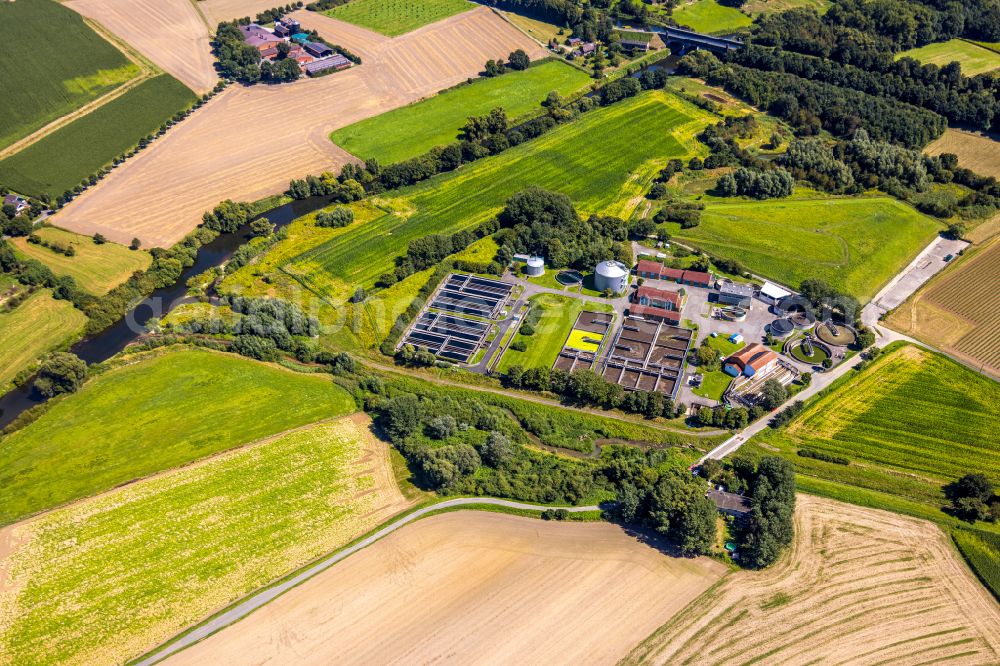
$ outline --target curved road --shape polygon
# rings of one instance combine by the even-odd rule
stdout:
[[[542,511],[548,509],[564,508],[573,513],[600,510],[599,506],[557,507],[531,504],[485,497],[466,497],[451,499],[421,508],[403,516],[383,527],[357,543],[328,556],[281,583],[249,595],[242,601],[198,626],[193,630],[169,644],[156,649],[133,665],[138,666],[150,666],[237,622],[292,588],[310,579],[344,559],[404,526],[430,513],[448,508],[472,505],[490,505],[517,509]]]

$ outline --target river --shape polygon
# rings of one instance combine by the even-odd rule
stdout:
[[[144,325],[153,318],[162,318],[176,306],[188,299],[186,282],[190,277],[226,263],[238,248],[252,238],[248,225],[233,233],[219,235],[216,239],[200,248],[193,265],[185,269],[174,284],[156,290],[133,308],[119,321],[106,329],[73,345],[69,350],[89,364],[100,363],[116,355],[145,332]],[[0,428],[4,427],[26,410],[46,400],[33,387],[33,378],[0,397]],[[253,218],[267,217],[277,228],[285,227],[295,219],[325,206],[331,202],[330,197],[313,197],[308,199],[298,200],[264,212]]]

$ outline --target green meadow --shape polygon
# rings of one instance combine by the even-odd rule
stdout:
[[[116,48],[93,31],[78,13],[53,0],[30,0],[0,3],[0,25],[5,26],[3,39],[0,45],[0,80],[4,83],[0,99],[0,149],[5,147],[112,90],[138,75],[140,70]]]
[[[282,268],[320,291],[324,297],[343,300],[358,284],[370,288],[378,276],[394,267],[394,258],[404,253],[409,241],[429,234],[448,233],[471,228],[497,213],[512,194],[533,185],[561,192],[572,198],[582,215],[602,213],[627,217],[634,209],[655,173],[671,158],[703,155],[705,148],[694,138],[714,117],[666,92],[651,91],[614,105],[587,113],[574,121],[502,153],[437,176],[415,186],[394,192],[394,198],[371,202],[382,210],[381,216],[328,232],[328,239],[287,262]]]
[[[1000,53],[975,43],[960,39],[953,39],[948,41],[928,44],[924,46],[896,54],[896,58],[911,57],[925,64],[944,66],[954,62],[958,62],[964,75],[973,76],[1000,68]]]
[[[806,278],[820,278],[866,302],[941,231],[940,223],[889,197],[868,198],[793,199],[758,202],[709,202],[698,227],[683,230],[673,223],[665,225],[674,237],[716,255],[739,260],[751,271],[796,288]]]
[[[68,124],[0,162],[0,183],[18,191],[34,195],[48,194],[54,198],[77,185],[121,154],[137,144],[141,138],[156,131],[166,120],[196,101],[194,93],[174,78],[165,73],[145,81],[119,97]]]
[[[510,118],[514,119],[540,109],[540,104],[551,90],[567,96],[588,87],[593,80],[585,73],[556,59],[537,64],[523,71],[513,71],[499,77],[482,79],[447,90],[426,100],[367,119],[335,131],[329,136],[334,143],[362,159],[376,158],[383,164],[399,162],[422,154],[436,146],[456,141],[468,117],[482,115],[497,107],[502,107]]]
[[[56,401],[38,420],[0,440],[0,525],[222,451],[285,430],[355,410],[351,396],[324,377],[295,373],[227,354],[195,349],[161,352],[108,371],[88,381],[79,392]]]
[[[354,0],[329,10],[324,13],[334,18],[361,26],[389,36],[397,36],[473,8],[475,5],[465,0]]]
[[[673,10],[672,17],[680,26],[685,26],[698,32],[710,34],[724,34],[751,25],[752,19],[735,8],[723,5],[716,0],[696,0],[692,3],[683,4]]]
[[[12,311],[0,313],[0,391],[5,392],[10,389],[18,374],[30,368],[40,356],[71,341],[81,334],[87,322],[86,316],[68,301],[54,299],[49,290],[40,290],[30,296]]]
[[[136,271],[144,270],[151,264],[151,256],[146,251],[132,251],[124,246],[113,243],[95,244],[92,238],[54,227],[43,227],[34,231],[42,240],[73,248],[75,252],[74,256],[69,256],[45,247],[27,242],[25,238],[11,239],[20,254],[39,261],[47,266],[58,276],[68,275],[72,277],[83,290],[95,295],[102,295],[126,280]]]
[[[522,341],[528,348],[522,352],[509,348],[501,360],[498,369],[504,371],[515,365],[530,368],[534,367],[551,368],[571,331],[579,313],[585,309],[597,312],[611,312],[610,305],[585,302],[578,298],[553,294],[540,294],[530,298],[531,308],[525,320],[533,326],[535,333],[529,336],[516,333],[512,342]]]

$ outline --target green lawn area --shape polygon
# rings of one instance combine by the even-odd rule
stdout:
[[[87,320],[86,316],[68,301],[53,299],[49,290],[42,290],[35,293],[10,312],[0,313],[0,391],[6,392],[11,387],[11,383],[20,372],[28,368],[43,354],[81,335]]]
[[[365,27],[389,36],[397,36],[411,31],[424,25],[436,22],[447,17],[472,9],[475,5],[465,0],[353,0],[348,3],[324,12],[331,17]]]
[[[820,14],[824,14],[832,6],[832,0],[748,0],[741,5],[741,10],[755,16],[759,14],[783,12],[790,9],[811,8],[815,10]]]
[[[895,58],[909,57],[914,58],[924,64],[931,64],[943,66],[955,61],[960,63],[963,74],[970,77],[1000,68],[1000,53],[972,42],[960,39],[954,39],[944,42],[932,43],[921,47],[898,53]]]
[[[940,510],[948,504],[941,486],[969,472],[981,472],[1000,486],[1000,412],[996,407],[1000,398],[1000,385],[936,353],[905,344],[889,352],[859,373],[851,372],[806,404],[806,409],[787,426],[777,431],[767,430],[752,441],[749,452],[769,453],[777,450],[794,464],[800,489],[848,502],[904,513],[934,521],[947,528],[970,527]],[[803,447],[850,459],[849,466],[798,456],[797,451]],[[1000,526],[977,522],[973,530],[991,532],[995,543]],[[1000,597],[1000,585],[993,590]]]
[[[941,231],[940,223],[893,199],[880,197],[785,200],[758,202],[709,202],[698,227],[681,230],[677,224],[665,224],[672,236],[722,257],[737,259],[753,272],[796,287],[806,278],[820,278],[866,302]]]
[[[525,368],[536,367],[550,368],[553,364],[568,337],[579,314],[585,307],[590,311],[609,312],[612,308],[599,304],[589,303],[577,298],[552,294],[539,294],[530,299],[532,308],[525,320],[535,327],[535,335],[525,336],[518,332],[513,341],[522,341],[528,346],[525,352],[510,349],[505,353],[498,366],[499,371],[504,371],[515,365],[520,365]]]
[[[7,27],[0,50],[0,79],[3,83],[3,93],[0,98],[0,149],[5,147],[121,85],[139,74],[139,68],[127,59],[120,51],[85,24],[81,15],[53,0],[32,0],[0,3],[0,24]]]
[[[58,401],[40,419],[4,439],[0,448],[0,525],[55,506],[279,432],[321,419],[354,411],[354,400],[326,377],[299,374],[231,355],[195,349],[168,351],[107,372],[87,382],[78,393]]]
[[[23,586],[4,600],[4,623],[0,627],[0,650],[11,663],[67,663],[122,664],[145,652],[230,602],[336,548],[377,525],[386,516],[384,488],[375,486],[364,426],[341,420],[319,424],[188,467],[43,515],[24,527],[22,545],[10,557],[12,577]]]
[[[628,217],[657,171],[671,158],[704,154],[705,148],[694,137],[714,117],[669,93],[653,90],[620,103],[590,112],[532,141],[397,192],[395,198],[375,201],[384,211],[378,217],[329,232],[327,240],[285,263],[281,268],[301,277],[326,298],[343,300],[359,284],[369,289],[379,275],[393,268],[394,258],[404,252],[410,240],[435,233],[449,233],[474,226],[494,215],[511,195],[533,184],[570,195],[582,214],[603,213]]]
[[[91,238],[53,227],[37,229],[36,234],[43,240],[74,248],[76,254],[71,257],[40,245],[28,243],[24,238],[13,239],[13,243],[21,254],[39,261],[48,266],[56,275],[73,277],[81,288],[94,295],[102,295],[127,279],[133,272],[146,269],[152,261],[147,251],[134,251],[114,243],[95,244]]]
[[[456,141],[468,117],[486,114],[493,108],[502,107],[511,119],[542,109],[540,104],[549,92],[556,91],[565,96],[588,87],[593,80],[585,73],[559,60],[550,60],[518,72],[509,72],[503,76],[479,80],[450,89],[428,99],[356,123],[333,132],[330,137],[334,143],[362,159],[376,158],[383,164],[399,162],[422,154],[434,147]]]
[[[18,191],[33,195],[50,194],[53,198],[74,187],[137,143],[143,137],[156,131],[163,122],[196,101],[194,93],[170,75],[163,74],[145,81],[121,96],[74,121],[6,159],[0,161],[0,183]]]
[[[720,370],[716,371],[703,373],[703,380],[701,386],[697,388],[692,388],[692,393],[701,397],[718,401],[720,400],[726,389],[734,378]]]
[[[699,32],[710,34],[724,34],[752,24],[752,19],[735,8],[723,5],[715,0],[695,0],[694,2],[682,4],[673,10],[672,16],[679,25],[684,26]]]

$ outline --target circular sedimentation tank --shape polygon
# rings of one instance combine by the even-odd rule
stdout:
[[[823,361],[832,356],[831,350],[824,344],[817,340],[803,339],[792,342],[789,352],[792,357],[801,362],[813,365],[821,365]]]
[[[827,344],[837,346],[847,346],[854,343],[858,336],[852,327],[842,324],[836,324],[828,320],[816,327],[816,334],[819,340]]]
[[[791,334],[795,327],[791,320],[787,318],[781,318],[773,321],[769,326],[770,333],[775,337],[780,338],[784,338]]]
[[[573,270],[564,270],[557,273],[556,278],[557,282],[566,286],[571,286],[579,284],[583,282],[584,277],[580,272]]]

